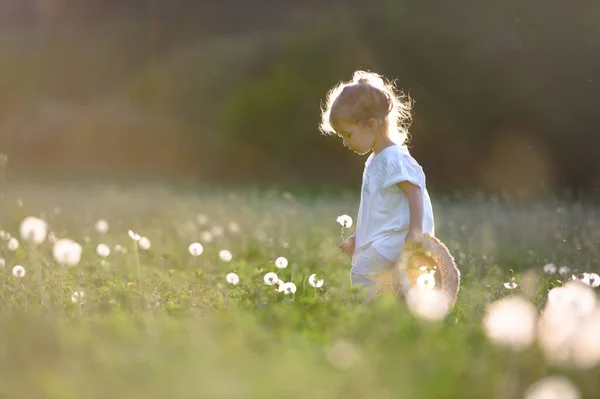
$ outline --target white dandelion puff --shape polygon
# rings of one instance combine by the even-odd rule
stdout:
[[[213,241],[214,238],[212,233],[209,231],[203,231],[200,237],[202,241],[206,244],[207,244]]]
[[[20,278],[24,277],[26,272],[25,273],[25,269],[23,266],[17,265],[18,266],[14,266],[12,270],[12,273],[15,277]]]
[[[557,268],[554,263],[549,263],[545,265],[544,264],[543,269],[545,273],[551,275],[556,273],[557,272]]]
[[[104,234],[107,233],[109,226],[108,222],[106,220],[102,219],[101,219],[96,222],[95,227],[96,231],[100,234]]]
[[[283,269],[287,268],[288,264],[288,260],[284,257],[278,257],[275,261],[276,268]]]
[[[82,253],[82,249],[81,245],[72,240],[68,239],[58,239],[53,246],[53,255],[56,261],[62,265],[71,267],[76,265],[80,262]]]
[[[435,287],[435,277],[430,273],[421,273],[417,279],[417,287],[424,289],[431,290]]]
[[[342,227],[347,228],[351,227],[353,225],[353,221],[351,217],[348,215],[340,215],[342,216],[338,216],[336,220]]]
[[[79,292],[75,292],[72,294],[71,301],[74,303],[82,303],[85,296],[84,292],[80,291]]]
[[[8,241],[11,237],[10,233],[7,232],[3,230],[0,230],[0,239],[2,239],[4,241]]]
[[[20,234],[23,240],[30,242],[37,245],[42,243],[45,241],[48,231],[48,227],[47,223],[43,220],[37,217],[29,216],[22,221],[20,225]]]
[[[99,244],[98,244],[96,248],[96,252],[98,255],[99,256],[105,258],[109,256],[110,254],[110,249],[108,245],[101,243]]]
[[[144,250],[146,250],[150,249],[151,245],[151,241],[146,237],[141,237],[138,242],[139,247]]]
[[[596,288],[596,287],[600,286],[600,277],[598,274],[594,273],[583,273],[583,276],[581,280],[584,284],[592,288]]]
[[[565,266],[561,266],[558,270],[559,274],[564,276],[564,275],[568,274],[570,270],[569,267]]]
[[[7,246],[8,250],[13,252],[17,250],[18,249],[20,245],[18,240],[16,238],[12,237],[8,240]]]
[[[287,282],[283,284],[283,288],[282,290],[286,295],[289,294],[293,294],[295,293],[297,288],[295,284],[292,282]]]
[[[203,252],[203,246],[199,243],[196,242],[189,245],[188,249],[191,255],[194,256],[200,256]]]
[[[238,284],[240,280],[238,275],[237,274],[232,272],[232,273],[227,274],[226,279],[226,280],[229,284],[236,285]]]
[[[215,225],[211,230],[211,234],[212,232],[213,236],[218,237],[222,236],[224,232],[224,228],[223,227],[219,225]]]
[[[208,221],[208,216],[204,214],[199,214],[198,216],[197,214],[196,220],[199,225],[205,225]]]
[[[141,238],[141,236],[135,232],[131,230],[129,230],[128,233],[129,237],[133,240],[135,241],[139,241]]]
[[[4,268],[6,266],[6,262],[4,258],[0,257],[0,268]]]
[[[499,300],[489,305],[483,320],[483,323],[486,334],[491,341],[500,346],[507,347],[516,350],[521,350],[530,346],[533,342],[535,338],[537,315],[537,311],[534,305],[526,299],[518,296],[511,296]]]
[[[580,399],[581,395],[577,387],[568,379],[562,376],[548,376],[532,384],[524,393],[524,399]]]
[[[230,221],[228,225],[228,228],[231,233],[236,234],[240,232],[241,228],[240,228],[239,224],[234,221]]]
[[[310,274],[308,281],[311,286],[315,288],[319,288],[323,286],[324,282],[324,280],[323,279],[317,280],[316,275],[317,274],[312,274],[311,276]]]
[[[265,284],[271,286],[276,284],[279,280],[279,279],[276,273],[272,272],[271,272],[264,274],[264,280]]]
[[[222,261],[226,262],[230,262],[232,259],[232,255],[230,251],[228,250],[221,250],[219,253],[219,257]]]
[[[406,296],[406,302],[411,313],[419,318],[430,321],[440,321],[446,316],[450,308],[450,303],[447,296],[442,291],[436,290],[426,290],[417,287],[409,289],[409,290]]]

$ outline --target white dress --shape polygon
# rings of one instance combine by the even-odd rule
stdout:
[[[365,285],[376,276],[391,270],[403,249],[410,222],[410,215],[408,198],[396,184],[406,180],[421,188],[423,200],[423,221],[422,232],[434,235],[434,217],[430,198],[426,188],[426,180],[422,168],[412,156],[406,146],[392,145],[375,154],[371,153],[365,163],[362,183],[360,204],[356,223],[355,246],[353,257],[351,274],[352,284],[358,282]]]

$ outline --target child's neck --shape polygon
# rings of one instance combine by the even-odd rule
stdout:
[[[372,150],[374,154],[378,154],[386,148],[397,144],[388,136],[386,134],[379,139],[375,141],[373,145]]]

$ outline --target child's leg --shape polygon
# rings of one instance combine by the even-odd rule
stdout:
[[[363,252],[353,265],[350,274],[352,286],[362,286],[362,288],[367,290],[367,297],[370,301],[375,298],[377,292],[391,291],[393,285],[392,280],[394,263],[378,253],[375,249],[369,248]]]

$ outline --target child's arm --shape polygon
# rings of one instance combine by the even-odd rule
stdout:
[[[401,182],[396,184],[408,198],[409,203],[410,219],[409,230],[406,239],[408,249],[412,249],[416,246],[419,246],[422,242],[422,230],[424,215],[423,205],[424,203],[421,188],[407,181]]]

